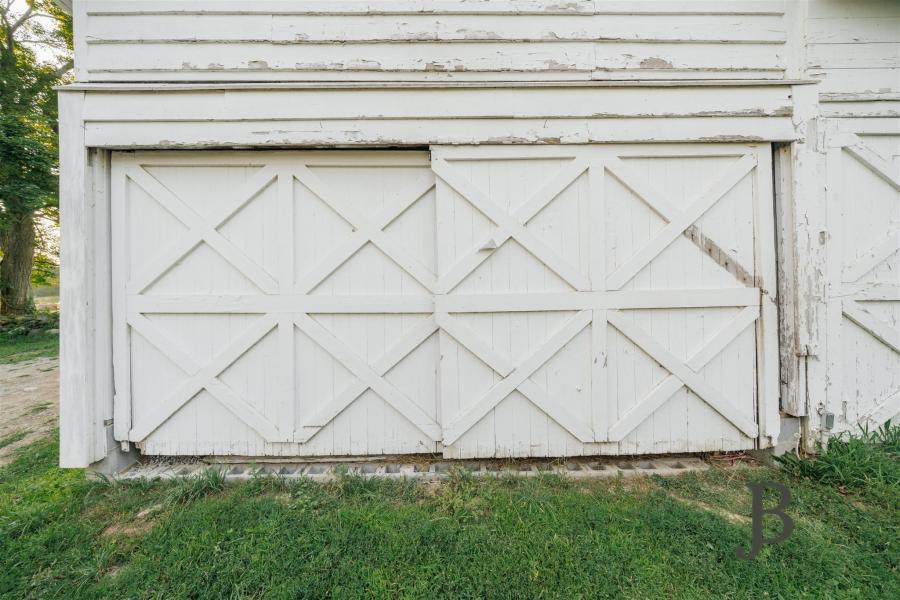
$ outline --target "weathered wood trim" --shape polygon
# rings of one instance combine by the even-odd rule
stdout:
[[[112,414],[111,327],[108,216],[108,160],[104,153],[91,153],[91,161],[85,144],[82,116],[85,93],[60,93],[60,216],[62,224],[60,289],[61,321],[60,350],[60,465],[64,467],[85,467],[107,455],[108,447],[106,425]]]
[[[774,185],[778,298],[778,310],[780,369],[780,404],[782,411],[793,416],[805,416],[807,407],[801,388],[801,364],[803,360],[800,355],[797,311],[799,307],[797,287],[797,245],[793,168],[793,148],[789,145],[778,145],[773,150]]]
[[[365,150],[356,150],[337,153],[320,152],[308,158],[304,164],[308,166],[345,166],[349,165],[372,166],[393,166],[426,167],[430,166],[430,158],[426,152],[411,152],[407,150],[380,150],[377,154],[380,160],[372,161],[372,153]],[[134,151],[129,154],[130,162],[141,165],[156,166],[181,164],[185,158],[190,158],[192,162],[208,166],[247,165],[246,158],[229,153],[211,153],[200,151],[169,151],[163,152],[149,151]],[[260,166],[268,165],[273,167],[292,168],[296,165],[296,153],[289,150],[282,151],[274,150],[266,153],[266,158],[259,161]],[[236,190],[235,194],[243,194],[247,197],[262,186],[260,180],[268,178],[270,172],[273,178],[276,173],[268,171],[259,174],[245,185],[245,190]]]
[[[532,119],[453,119],[361,121],[279,122],[255,121],[235,123],[200,122],[161,128],[158,123],[86,123],[86,140],[91,146],[124,149],[200,149],[238,147],[367,147],[484,144],[536,144],[545,145],[632,142],[717,142],[790,141],[797,135],[788,117],[755,117],[701,118],[672,119],[665,121],[643,118],[566,120]]]
[[[730,94],[714,88],[661,88],[652,90],[629,88],[525,88],[477,89],[337,89],[206,91],[179,91],[164,95],[159,93],[93,91],[87,96],[85,120],[92,123],[113,122],[201,122],[363,120],[404,120],[449,118],[520,119],[548,119],[708,117],[791,117],[793,108],[788,87],[747,87]]]
[[[81,115],[84,98],[84,93],[60,94],[59,106],[60,128],[60,216],[64,226],[60,242],[61,263],[60,282],[61,329],[60,334],[60,466],[65,467],[85,467],[94,459],[93,405],[89,402],[88,378],[89,356],[88,346],[89,340],[87,307],[92,286],[87,283],[84,274],[90,263],[84,243],[90,230],[88,221],[89,213],[84,207],[87,164]]]
[[[811,451],[820,435],[822,422],[819,416],[824,409],[828,374],[825,331],[827,310],[825,287],[828,233],[826,222],[824,133],[819,113],[817,88],[813,86],[795,86],[794,91],[794,119],[799,139],[791,145],[790,192],[793,203],[795,269],[786,275],[794,280],[797,303],[795,307],[797,368],[796,391],[790,391],[783,407],[808,417],[802,421],[804,446]]]

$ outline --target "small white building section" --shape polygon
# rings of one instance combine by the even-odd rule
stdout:
[[[763,449],[795,442],[798,428],[807,447],[861,424],[879,424],[900,412],[900,2],[835,0],[334,0],[74,0],[77,82],[61,89],[62,335],[61,464],[87,466],[133,446],[146,455],[327,456],[440,453],[449,458],[673,453]]]

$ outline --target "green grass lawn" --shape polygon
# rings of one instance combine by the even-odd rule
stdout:
[[[459,474],[439,486],[344,477],[327,484],[262,477],[240,484],[225,483],[213,471],[200,478],[163,483],[87,481],[82,471],[57,469],[57,443],[46,439],[21,449],[15,462],[0,471],[0,597],[7,598],[608,598],[900,598],[900,518],[897,446],[878,450],[888,458],[886,470],[846,484],[818,483],[796,468],[721,468],[669,478],[578,481],[551,477],[476,480]],[[766,547],[753,563],[737,560],[734,547],[749,542],[750,497],[745,484],[758,478],[787,482],[795,498],[788,512],[798,523],[792,538],[780,545]]]
[[[45,331],[41,331],[33,335],[20,336],[16,335],[0,334],[0,364],[14,363],[41,357],[57,357],[59,352],[59,335]]]

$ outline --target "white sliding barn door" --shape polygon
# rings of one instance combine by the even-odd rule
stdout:
[[[421,152],[158,152],[113,154],[112,184],[116,409],[116,439],[134,441],[147,454],[350,455],[443,452],[449,457],[531,456],[731,450],[770,444],[778,424],[770,149],[764,144],[526,147],[437,147],[431,156]]]
[[[858,426],[874,428],[900,415],[900,138],[893,123],[885,131],[871,130],[859,134],[841,131],[838,123],[832,123],[828,137],[827,173],[828,265],[829,270],[827,351],[828,355],[828,411],[836,415],[833,433],[858,432]],[[850,119],[846,127],[854,127]]]
[[[435,274],[433,177],[427,153],[391,152],[207,152],[114,154],[112,181],[117,437],[137,442],[149,454],[328,455],[434,452],[440,436],[436,410],[437,329],[432,312]]]
[[[768,145],[612,145],[608,146],[439,148],[433,150],[433,168],[437,176],[438,268],[436,319],[441,328],[441,407],[444,453],[453,457],[573,455],[587,453],[650,453],[753,448],[763,424],[763,436],[777,435],[777,341],[775,323],[771,159]]]

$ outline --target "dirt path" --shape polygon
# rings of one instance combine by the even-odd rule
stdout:
[[[0,364],[0,447],[0,465],[10,463],[14,449],[28,444],[52,431],[58,423],[58,406],[59,362],[57,358],[41,358],[13,364]]]

